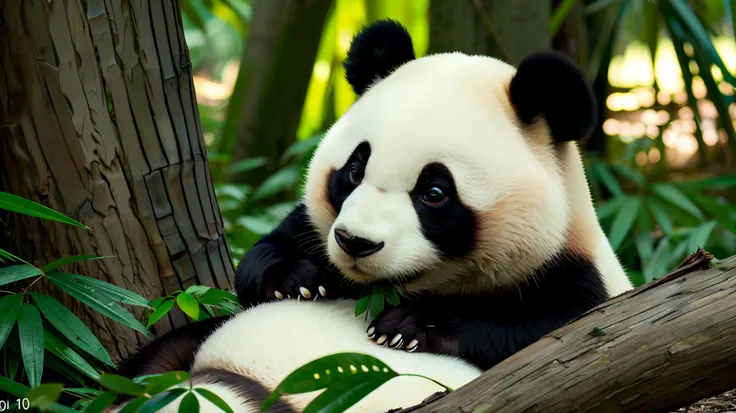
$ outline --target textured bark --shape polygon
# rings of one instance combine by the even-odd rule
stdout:
[[[239,182],[258,185],[279,166],[279,160],[285,149],[296,141],[296,135],[323,28],[332,0],[256,0],[253,10],[253,17],[240,66],[238,78],[228,112],[228,118],[223,135],[223,152],[233,154],[232,161],[237,162],[249,157],[262,156],[268,158],[268,167],[236,175],[233,179]]]
[[[38,265],[69,255],[94,254],[116,257],[82,264],[72,270],[119,285],[152,299],[196,283],[229,289],[234,270],[212,185],[192,82],[190,63],[176,0],[106,0],[28,1],[0,0],[0,189],[42,203],[86,224],[90,231],[13,214],[2,215],[0,243],[10,251]],[[92,329],[115,358],[127,356],[144,338],[66,297],[61,297]],[[178,310],[158,324],[158,334],[187,322]],[[49,285],[40,284],[42,290],[56,296],[62,295]]]
[[[688,262],[669,275],[610,300],[573,322],[553,332],[486,372],[479,378],[448,395],[418,408],[403,411],[428,412],[543,412],[548,413],[577,412],[606,413],[610,412],[647,413],[667,412],[709,396],[736,388],[736,256],[719,262],[708,270],[709,254],[699,250]]]
[[[453,52],[458,51],[468,54],[480,54],[493,56],[517,65],[523,57],[535,51],[548,49],[550,45],[549,30],[550,4],[549,0],[430,0],[430,14],[429,53]]]

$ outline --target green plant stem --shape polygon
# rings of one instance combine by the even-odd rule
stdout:
[[[416,374],[399,374],[397,377],[403,376],[418,377],[431,381],[440,386],[444,388],[449,392],[453,392],[453,389],[431,378],[422,375]]]

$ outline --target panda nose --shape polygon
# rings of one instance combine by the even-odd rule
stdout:
[[[384,246],[384,242],[377,243],[360,237],[350,235],[344,228],[335,228],[334,232],[337,244],[349,255],[355,258],[367,257],[381,250]]]

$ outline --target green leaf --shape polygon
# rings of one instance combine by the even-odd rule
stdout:
[[[668,0],[667,3],[671,6],[673,11],[685,30],[692,36],[693,40],[692,45],[696,51],[701,53],[706,57],[709,62],[717,66],[721,71],[723,75],[723,79],[734,87],[736,87],[736,80],[725,65],[720,55],[714,46],[709,35],[695,14],[684,0]]]
[[[693,253],[697,250],[697,246],[704,247],[709,239],[712,232],[715,228],[718,222],[711,220],[699,226],[693,230],[688,238],[687,251],[689,253]]]
[[[114,402],[117,397],[117,394],[113,392],[108,391],[103,393],[99,396],[94,399],[88,404],[84,410],[84,413],[100,413]]]
[[[63,392],[86,398],[92,398],[100,396],[104,393],[98,389],[88,388],[64,388]]]
[[[57,272],[47,273],[47,278],[55,285],[63,291],[105,316],[124,325],[140,332],[150,339],[152,337],[145,327],[129,312],[117,303],[102,290],[93,288],[85,284],[81,284],[71,275],[67,273]]]
[[[574,7],[578,2],[578,0],[563,0],[557,7],[554,12],[550,19],[549,27],[550,33],[550,38],[554,37],[561,27],[567,17]]]
[[[5,192],[0,192],[0,209],[3,209],[35,217],[56,221],[86,229],[90,229],[84,225],[58,212],[39,204],[21,197]]]
[[[89,261],[102,259],[110,257],[91,255],[78,255],[76,256],[65,257],[54,261],[50,263],[43,267],[42,272],[47,273],[56,270],[66,265],[67,265],[79,262]]]
[[[609,237],[609,241],[614,251],[618,250],[622,243],[626,238],[630,231],[639,211],[641,204],[641,199],[634,197],[628,197],[623,203],[619,212],[616,216],[611,226]]]
[[[41,410],[49,410],[56,404],[63,390],[63,385],[58,383],[51,383],[47,384],[40,384],[39,386],[32,389],[24,396],[29,399],[30,405]]]
[[[375,285],[371,297],[371,301],[369,310],[370,312],[370,317],[372,320],[374,319],[383,312],[385,304],[384,292],[380,285]]]
[[[63,305],[54,299],[44,294],[31,291],[29,293],[39,310],[53,326],[72,343],[79,348],[109,366],[116,367],[110,356],[103,346],[96,337],[80,319]]]
[[[722,190],[736,187],[736,175],[726,175],[717,177],[693,180],[677,184],[683,189],[704,190]]]
[[[0,391],[5,392],[17,397],[25,397],[30,388],[24,385],[13,380],[7,378],[3,376],[0,376]]]
[[[199,317],[199,304],[194,296],[186,292],[182,292],[177,296],[176,301],[180,309],[191,318],[196,321]]]
[[[199,412],[199,402],[195,394],[189,391],[184,397],[180,403],[178,412],[183,413],[190,413]]]
[[[20,315],[18,319],[18,329],[20,340],[20,349],[25,369],[30,386],[34,388],[40,384],[43,371],[44,355],[44,341],[43,326],[41,316],[37,308],[29,304],[24,303],[21,308]]]
[[[0,269],[0,285],[5,285],[14,282],[43,274],[42,270],[30,264],[19,264],[1,268]]]
[[[308,404],[302,413],[341,413],[357,403],[366,396],[391,379],[393,377],[379,376],[374,378],[354,377],[332,385]]]
[[[239,306],[239,301],[237,297],[233,294],[228,291],[223,290],[215,288],[210,288],[206,293],[199,298],[200,303],[204,304],[213,305],[217,305],[223,301],[223,300],[227,300]]]
[[[112,390],[120,394],[136,396],[142,396],[144,393],[144,387],[141,385],[125,377],[113,374],[102,374],[99,381],[101,385],[110,390]]]
[[[636,247],[642,263],[647,263],[651,257],[653,253],[653,240],[650,234],[642,233],[637,234],[635,241]]]
[[[194,388],[193,390],[226,413],[234,413],[233,411],[227,403],[214,393],[206,389],[202,388]]]
[[[87,288],[91,291],[100,290],[107,296],[118,302],[147,308],[151,308],[149,301],[136,293],[107,282],[93,278],[77,274],[71,274],[73,278],[79,285]]]
[[[0,262],[4,262],[3,259],[13,262],[13,261],[25,263],[29,265],[31,264],[29,263],[28,263],[24,260],[16,256],[9,252],[2,249],[0,249]]]
[[[624,194],[623,190],[618,182],[615,177],[608,168],[603,162],[600,162],[595,164],[595,169],[599,177],[603,183],[614,196],[619,196]]]
[[[619,174],[624,176],[633,182],[638,186],[643,186],[645,182],[644,176],[642,174],[626,165],[617,164],[610,167]]]
[[[644,278],[645,282],[649,282],[656,278],[662,277],[668,273],[667,267],[667,263],[670,253],[669,255],[670,250],[669,239],[666,237],[661,239],[653,254],[649,264],[644,269]]]
[[[23,301],[23,293],[16,293],[0,298],[0,348],[2,348],[20,314]]]
[[[170,311],[174,307],[175,302],[173,298],[168,299],[163,301],[160,306],[156,309],[150,317],[148,321],[147,326],[149,328],[158,321]]]
[[[160,393],[153,397],[140,407],[137,413],[153,413],[159,411],[185,393],[189,390],[182,388],[177,388],[161,393]],[[197,412],[198,410],[193,410],[193,412]],[[181,403],[180,408],[181,410]]]
[[[599,220],[603,220],[611,215],[621,207],[627,196],[617,196],[607,200],[601,205],[596,208],[596,213]]]
[[[257,201],[265,199],[295,186],[300,180],[301,176],[299,168],[294,166],[289,166],[278,171],[268,177],[253,193],[253,199]]]
[[[228,173],[233,174],[241,173],[251,171],[259,168],[267,164],[268,159],[265,157],[254,157],[250,158],[247,158],[230,166],[227,171]]]
[[[664,183],[660,183],[652,186],[652,191],[661,198],[668,201],[683,210],[689,213],[695,217],[702,220],[705,217],[695,204],[683,193],[672,184]]]
[[[44,344],[45,348],[65,362],[87,376],[94,380],[98,380],[101,374],[96,370],[74,350],[48,330],[44,329]]]
[[[356,302],[355,309],[355,316],[357,317],[366,312],[369,306],[371,299],[371,295],[367,295],[362,297]]]
[[[137,413],[142,406],[150,400],[150,399],[144,396],[140,396],[132,400],[125,405],[118,413]]]
[[[645,202],[649,208],[658,224],[666,236],[672,236],[672,229],[671,218],[667,213],[665,209],[659,201],[654,198],[649,197],[645,198]]]
[[[282,162],[294,156],[298,156],[306,154],[314,150],[319,144],[324,136],[324,134],[319,134],[304,140],[300,140],[290,145],[284,152],[282,156]]]
[[[394,306],[395,307],[400,305],[401,304],[399,295],[398,294],[394,286],[389,286],[386,291],[386,297],[390,305]]]
[[[284,379],[264,401],[261,407],[261,411],[265,411],[270,406],[282,395],[306,393],[331,387],[335,384],[346,380],[355,386],[361,381],[385,378],[384,382],[399,375],[380,360],[368,355],[357,353],[337,353],[314,360],[300,367]]]
[[[269,233],[273,230],[275,226],[271,223],[259,217],[249,216],[244,216],[237,219],[237,223],[248,230],[258,235],[265,235]]]
[[[205,294],[209,291],[211,287],[206,286],[202,285],[190,285],[185,292],[193,295],[197,297],[199,297]]]
[[[188,373],[184,371],[171,371],[152,378],[147,382],[145,392],[152,396],[160,393],[174,386],[189,380],[190,377]]]

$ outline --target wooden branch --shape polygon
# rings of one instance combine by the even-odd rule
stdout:
[[[421,406],[403,410],[419,413],[440,412],[508,413],[513,412],[593,412],[597,413],[618,412],[668,412],[697,401],[736,388],[736,255],[709,267],[711,255],[700,249],[676,270],[668,275],[610,300],[571,323],[553,332],[486,372],[481,377],[449,394]]]

